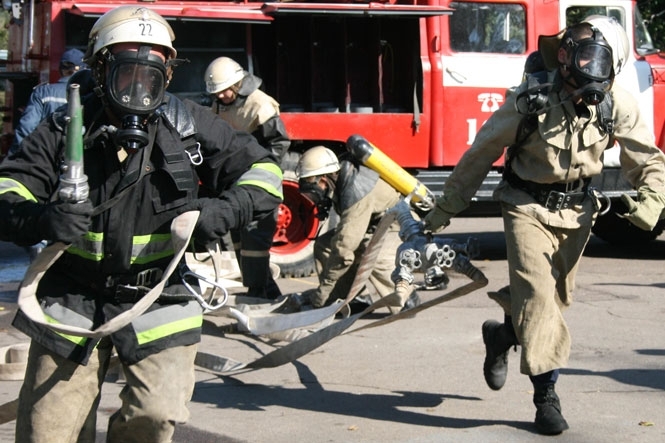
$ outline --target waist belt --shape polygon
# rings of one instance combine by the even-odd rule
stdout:
[[[519,177],[511,171],[504,174],[504,179],[513,187],[529,194],[540,204],[552,212],[570,208],[576,205],[581,204],[586,197],[591,179],[589,178],[579,179],[570,183],[564,183],[542,184],[524,180]]]
[[[103,291],[105,296],[117,303],[136,303],[154,287],[161,279],[163,275],[163,271],[158,268],[151,268],[132,275],[108,276],[106,280],[106,286]],[[175,272],[169,279],[167,285],[157,300],[161,302],[172,303],[179,303],[184,301],[188,301],[193,299],[192,295],[185,290],[179,278],[179,273]]]
[[[105,288],[111,288],[120,285],[140,286],[151,287],[160,281],[163,275],[163,270],[159,268],[150,268],[134,274],[130,274],[108,275],[105,280],[104,284]]]

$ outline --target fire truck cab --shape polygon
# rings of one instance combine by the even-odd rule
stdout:
[[[281,209],[271,255],[284,274],[298,276],[312,273],[311,242],[325,226],[320,226],[311,203],[300,195],[293,171],[300,154],[314,145],[324,145],[340,153],[350,135],[360,134],[421,181],[436,195],[485,120],[503,103],[507,89],[521,82],[526,57],[537,48],[538,35],[555,33],[586,16],[597,13],[614,17],[625,27],[633,49],[630,60],[616,80],[633,92],[652,127],[658,146],[665,149],[665,108],[654,106],[665,98],[665,61],[653,44],[634,0],[414,0],[298,2],[131,0],[13,0],[5,3],[11,16],[7,68],[0,76],[7,80],[3,127],[4,139],[9,139],[35,84],[57,81],[59,56],[68,48],[86,49],[88,31],[98,17],[119,4],[135,4],[155,9],[168,20],[174,29],[179,57],[190,60],[177,68],[168,90],[181,97],[209,104],[202,75],[214,57],[229,56],[263,80],[263,89],[280,103],[281,114],[293,143],[283,166],[285,173],[285,201]],[[652,240],[662,233],[665,223],[661,222],[652,233],[638,230],[614,214],[622,211],[618,197],[625,192],[634,192],[618,171],[615,155],[608,151],[606,172],[593,183],[614,200],[611,212],[599,219],[593,231],[608,242],[631,242]],[[501,177],[501,163],[497,163],[465,215],[499,215],[498,207],[490,195]]]

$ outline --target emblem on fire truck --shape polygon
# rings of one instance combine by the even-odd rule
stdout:
[[[481,112],[488,113],[492,113],[498,109],[503,101],[503,96],[498,93],[482,93],[478,95],[478,100],[481,104]]]

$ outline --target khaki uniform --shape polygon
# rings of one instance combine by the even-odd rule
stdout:
[[[552,212],[537,202],[529,193],[513,187],[504,180],[496,189],[494,197],[502,203],[510,281],[511,302],[505,313],[512,316],[513,324],[522,348],[521,373],[535,375],[566,366],[570,351],[570,336],[561,311],[571,303],[577,268],[597,213],[595,200],[587,197],[577,206]],[[521,179],[541,184],[570,183],[597,175],[602,171],[602,153],[619,141],[622,172],[635,188],[648,186],[657,192],[665,193],[665,155],[654,145],[654,135],[640,115],[638,106],[631,94],[616,85],[612,89],[615,130],[612,138],[599,128],[595,107],[587,107],[588,115],[578,116],[571,101],[562,102],[556,92],[549,93],[549,105],[554,107],[539,116],[538,129],[528,136],[511,163],[513,172]],[[473,144],[460,161],[444,188],[444,196],[436,204],[446,212],[456,214],[466,208],[493,164],[503,155],[504,147],[512,144],[523,116],[515,111],[515,96],[525,88],[524,84],[515,91],[508,91],[505,104],[490,117],[480,130]]]
[[[357,202],[341,212],[339,222],[334,230],[316,239],[314,251],[319,273],[320,286],[316,296],[311,299],[314,306],[319,307],[328,301],[346,297],[354,278],[361,258],[372,236],[372,222],[376,220],[399,201],[401,194],[381,179],[378,179],[373,189]],[[395,253],[401,243],[399,236],[399,225],[395,221],[385,234],[382,247],[369,279],[372,287],[368,288],[371,298],[375,301],[394,292],[394,284],[391,279],[391,274],[395,268]]]
[[[236,130],[241,130],[252,133],[261,125],[262,125],[275,115],[279,115],[279,104],[271,97],[258,89],[248,95],[241,106],[230,105],[225,107],[225,110],[217,113]]]

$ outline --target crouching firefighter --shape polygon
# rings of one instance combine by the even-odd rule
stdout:
[[[0,240],[29,245],[44,238],[57,244],[71,244],[44,273],[36,288],[36,297],[48,323],[81,327],[92,331],[128,311],[167,275],[175,255],[171,231],[172,221],[184,212],[199,211],[193,238],[204,245],[217,240],[230,229],[240,228],[255,219],[271,215],[282,199],[281,172],[274,157],[249,135],[237,133],[207,109],[189,101],[182,102],[165,91],[177,62],[173,30],[161,16],[146,7],[120,6],[101,16],[91,29],[85,61],[91,68],[95,84],[93,92],[82,97],[84,137],[83,171],[88,180],[88,198],[79,203],[58,198],[66,121],[60,112],[40,124],[23,142],[23,149],[0,164]],[[177,271],[167,281],[162,294],[144,313],[108,336],[93,337],[64,334],[35,321],[19,310],[13,325],[32,338],[26,372],[19,399],[15,441],[95,441],[96,413],[113,346],[116,350],[127,382],[121,393],[122,407],[109,419],[108,442],[170,442],[176,425],[189,419],[187,405],[194,388],[194,359],[201,334],[202,308],[194,299],[179,297],[187,292]],[[197,198],[201,186],[211,198]]]
[[[400,201],[401,194],[372,169],[361,164],[350,151],[342,154],[338,157],[333,151],[323,146],[316,146],[308,150],[302,155],[296,170],[299,180],[299,190],[317,206],[316,216],[323,220],[328,217],[330,210],[334,209],[340,217],[335,228],[317,237],[314,247],[319,283],[318,288],[309,291],[308,296],[312,305],[317,308],[330,304],[336,300],[346,298],[357,274],[361,260],[373,236],[379,222],[386,212]],[[394,269],[395,255],[401,241],[399,237],[399,223],[393,222],[385,234],[377,260],[373,263],[369,283],[361,294],[360,300],[372,303],[396,292],[391,276]],[[387,306],[391,313],[397,313],[418,303],[416,291],[410,291]]]

